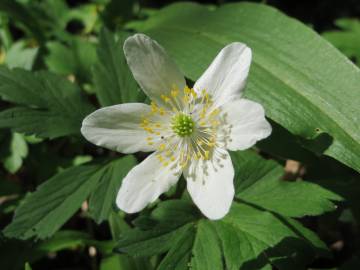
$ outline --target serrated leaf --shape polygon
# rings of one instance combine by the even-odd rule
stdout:
[[[308,230],[292,220],[287,220],[270,213],[242,203],[234,203],[230,212],[224,219],[217,221],[212,221],[204,219],[199,219],[199,213],[192,204],[183,201],[173,200],[159,204],[161,215],[155,213],[157,209],[150,215],[156,222],[144,229],[135,228],[123,235],[125,240],[119,241],[117,250],[133,256],[149,256],[168,252],[156,269],[190,269],[249,269],[271,269],[269,265],[269,258],[264,255],[287,239],[299,241],[307,245],[312,244],[321,249],[326,249],[322,242]],[[175,215],[169,210],[173,207],[179,216],[184,218],[174,219]]]
[[[303,139],[302,144],[316,153],[330,156],[360,172],[360,128],[357,117],[360,113],[358,89],[360,88],[360,70],[337,50],[313,31],[301,23],[268,6],[251,3],[237,3],[224,5],[218,8],[212,8],[192,3],[180,3],[165,7],[147,20],[130,24],[128,26],[147,34],[162,44],[179,65],[188,78],[195,80],[200,76],[221,48],[234,41],[246,43],[253,51],[253,60],[245,96],[262,104],[268,117]]]
[[[0,66],[0,94],[1,98],[17,105],[0,113],[0,128],[10,128],[17,132],[29,134],[35,134],[40,137],[47,138],[54,138],[67,135],[79,133],[82,120],[89,113],[95,109],[85,100],[77,86],[64,78],[58,76],[48,72],[33,73],[19,69],[10,70]]]
[[[193,256],[190,263],[192,268],[197,270],[218,269],[224,269],[222,262],[222,256],[220,247],[219,242],[212,223],[205,220],[202,220],[197,223],[196,234],[192,250],[192,254]]]
[[[108,218],[112,208],[115,203],[116,195],[120,187],[122,179],[125,177],[129,170],[137,164],[136,160],[133,156],[129,156],[119,159],[111,163],[104,169],[103,176],[98,183],[94,191],[91,195],[89,202],[89,207],[90,213],[97,223],[100,223]]]
[[[26,196],[18,208],[16,209],[13,221],[3,231],[6,237],[24,239],[28,239],[32,237],[36,237],[42,239],[46,238],[54,234],[79,208],[95,187],[101,176],[96,174],[99,168],[96,166],[77,166],[64,171],[56,175],[38,187],[35,192]]]
[[[232,153],[232,158],[236,173],[235,177],[236,193],[237,198],[275,212],[287,217],[301,217],[307,215],[318,215],[328,211],[336,210],[336,205],[332,202],[342,200],[340,196],[316,184],[304,181],[294,181],[296,182],[285,181],[281,179],[284,173],[283,168],[275,162],[270,160],[265,160],[253,152],[249,151],[243,151]]]
[[[97,52],[99,61],[95,66],[93,70],[93,74],[96,91],[97,96],[101,105],[104,106],[108,106],[123,103],[136,101],[143,95],[139,90],[135,81],[127,65],[123,51],[123,43],[128,34],[121,32],[117,41],[115,39],[114,35],[110,33],[107,29],[103,29],[100,34],[100,43]]]
[[[122,234],[117,246],[116,251],[123,253],[127,253],[133,256],[149,256],[159,254],[167,251],[177,239],[181,238],[182,233],[188,230],[192,226],[192,222],[198,218],[199,212],[195,210],[189,202],[176,200],[174,201],[167,201],[160,204],[151,214],[151,216],[144,215],[140,222],[137,220],[133,223],[138,227]]]
[[[28,239],[34,237],[42,239],[49,237],[55,233],[80,207],[83,202],[98,188],[98,184],[105,179],[109,181],[109,175],[106,175],[111,171],[113,166],[117,167],[120,163],[116,160],[105,165],[88,165],[78,166],[67,169],[51,178],[47,181],[39,186],[35,192],[28,194],[16,210],[13,221],[3,231],[5,236],[20,239]],[[95,199],[92,204],[97,210],[99,214],[98,218],[102,218],[106,209],[108,209],[110,201],[101,199]]]
[[[151,256],[163,253],[167,251],[171,248],[173,242],[176,242],[177,238],[181,235],[184,230],[187,230],[189,225],[185,225],[178,228],[163,228],[165,227],[157,228],[153,229],[155,230],[144,231],[137,229],[131,230],[124,233],[118,243],[116,250],[117,252],[130,254],[135,257],[140,257]]]
[[[186,230],[185,230],[177,237],[176,241],[174,241],[172,246],[167,254],[161,262],[157,269],[158,270],[164,270],[171,269],[176,270],[189,269],[189,263],[191,260],[192,252],[192,248],[194,244],[195,236],[196,232],[195,227],[191,226]]]

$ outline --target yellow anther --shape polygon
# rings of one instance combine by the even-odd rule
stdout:
[[[213,127],[217,127],[219,125],[219,121],[215,120],[211,121],[211,123]]]
[[[157,128],[160,128],[162,126],[160,125],[162,124],[159,123],[155,124],[156,129]]]
[[[166,146],[165,144],[160,144],[159,147],[160,152],[161,151],[165,150]]]
[[[210,104],[209,94],[207,93],[204,95],[205,99],[205,106],[209,104]]]
[[[171,161],[175,161],[175,157],[173,156],[171,156],[170,159]]]
[[[189,101],[189,100],[188,96],[184,95],[183,98],[184,103],[188,103]]]
[[[157,112],[158,108],[157,104],[153,102],[151,102],[151,108],[152,112]]]
[[[169,162],[167,161],[163,163],[163,167],[164,165],[165,167],[169,165]]]
[[[194,98],[197,98],[197,94],[193,88],[191,88],[191,93]]]
[[[204,154],[206,160],[209,159],[209,151],[205,151]]]
[[[160,116],[161,115],[165,115],[166,113],[164,108],[160,108],[159,111]]]
[[[175,98],[175,96],[176,98],[179,93],[179,90],[177,89],[175,90],[171,90],[171,96]]]
[[[187,86],[185,86],[184,88],[184,92],[187,96],[188,95],[191,93],[191,89]]]
[[[154,139],[151,137],[148,137],[145,139],[150,141]]]
[[[169,97],[165,95],[161,95],[161,99],[163,99],[163,101],[167,103],[170,102],[170,98]]]
[[[218,109],[214,109],[211,113],[210,115],[213,116],[215,116],[219,114],[220,112],[221,111],[217,108]]]

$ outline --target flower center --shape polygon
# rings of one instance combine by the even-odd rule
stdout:
[[[215,107],[211,96],[205,89],[198,92],[191,88],[185,86],[182,91],[175,87],[160,96],[163,102],[159,105],[155,102],[151,102],[149,113],[141,117],[140,127],[149,135],[146,139],[148,145],[153,145],[157,151],[156,155],[162,165],[167,166],[176,161],[178,165],[184,168],[193,160],[208,160],[214,157],[217,147],[226,145],[231,128],[227,123],[226,114],[221,114],[221,108]],[[177,165],[172,164],[170,168],[175,168]],[[213,160],[218,163],[219,158]]]
[[[180,113],[172,117],[172,124],[171,126],[174,133],[181,137],[184,137],[189,136],[193,133],[194,129],[194,122],[191,116],[187,115],[183,113]]]

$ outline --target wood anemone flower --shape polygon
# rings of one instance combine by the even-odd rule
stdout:
[[[192,88],[188,87],[183,75],[165,51],[157,42],[142,34],[136,34],[125,41],[124,50],[127,61],[135,79],[146,94],[152,101],[150,105],[139,103],[121,104],[102,108],[92,113],[84,119],[81,130],[85,138],[96,145],[123,153],[146,152],[154,152],[131,170],[123,180],[116,199],[117,206],[128,214],[140,211],[175,184],[183,173],[186,179],[188,192],[203,214],[210,219],[220,219],[228,213],[234,196],[234,168],[228,151],[244,150],[251,147],[258,141],[269,136],[272,128],[265,118],[264,108],[260,104],[240,97],[248,75],[252,55],[250,48],[239,42],[232,43],[223,48]]]

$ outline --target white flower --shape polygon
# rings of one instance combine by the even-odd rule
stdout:
[[[124,50],[127,61],[134,77],[143,90],[152,101],[150,105],[135,103],[122,104],[99,109],[84,119],[81,131],[87,140],[99,146],[124,153],[144,152],[155,151],[142,162],[131,170],[123,180],[116,201],[118,207],[129,214],[140,211],[175,184],[183,172],[187,182],[187,188],[194,202],[206,217],[213,219],[220,219],[228,213],[234,196],[234,170],[228,150],[243,150],[252,146],[258,141],[270,135],[272,126],[266,121],[263,107],[259,104],[241,97],[251,62],[251,51],[245,44],[234,42],[223,48],[205,72],[192,88],[187,87],[184,77],[175,64],[157,42],[142,34],[136,34],[125,41]]]

